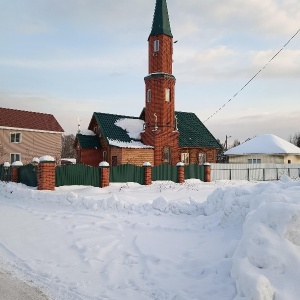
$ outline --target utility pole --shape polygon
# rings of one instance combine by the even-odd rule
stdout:
[[[228,139],[232,137],[233,136],[227,136],[226,134],[225,145],[225,151],[229,150],[228,149]]]

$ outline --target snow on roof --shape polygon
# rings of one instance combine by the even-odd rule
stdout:
[[[300,155],[300,148],[275,135],[271,134],[263,134],[259,135],[248,141],[225,152],[224,155],[238,155],[259,154],[291,154]]]
[[[144,125],[144,121],[139,119],[134,119],[125,118],[121,119],[118,119],[115,123],[116,126],[120,127],[125,130],[128,134],[130,138],[137,139],[141,139],[140,133],[143,131]]]
[[[80,130],[80,134],[88,136],[95,136],[95,134],[92,130],[86,129],[81,131]]]
[[[111,146],[115,146],[123,148],[153,148],[152,146],[146,145],[138,141],[124,142],[118,140],[108,139],[109,143]]]

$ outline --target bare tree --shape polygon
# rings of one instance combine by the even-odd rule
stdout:
[[[292,136],[289,137],[289,141],[298,147],[300,147],[300,132],[296,133]]]
[[[72,134],[68,135],[63,135],[62,138],[62,150],[61,157],[64,158],[75,158],[75,150],[74,148],[75,136]]]

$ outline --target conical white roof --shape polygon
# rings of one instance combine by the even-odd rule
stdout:
[[[259,154],[289,154],[300,155],[300,148],[275,135],[271,134],[263,134],[257,136],[250,140],[225,152],[224,155],[238,155]]]

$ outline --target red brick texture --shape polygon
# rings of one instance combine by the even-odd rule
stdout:
[[[184,166],[180,166],[182,165],[178,166],[177,165],[178,179],[178,183],[184,183],[185,179],[184,178],[185,174],[184,176]]]
[[[76,152],[77,157],[76,159],[77,163],[80,163],[92,166],[98,167],[99,164],[102,160],[102,151],[99,149],[81,149]]]
[[[210,164],[204,164],[204,182],[211,182],[211,168]]]
[[[151,185],[152,183],[152,166],[143,166],[144,170],[144,185]]]
[[[103,188],[109,186],[110,169],[111,168],[104,166],[106,167],[100,167],[100,187]]]
[[[38,166],[38,190],[55,190],[55,162],[40,162]]]
[[[166,35],[161,34],[161,35],[154,36],[150,36],[148,40],[148,61],[149,65],[148,70],[149,70],[149,74],[160,72],[166,73],[168,74],[172,74],[172,61],[173,43],[173,38]],[[159,40],[159,51],[155,52],[154,49],[154,42],[155,40]]]
[[[16,166],[12,166],[11,169],[11,181],[17,183],[18,181],[18,167]]]

